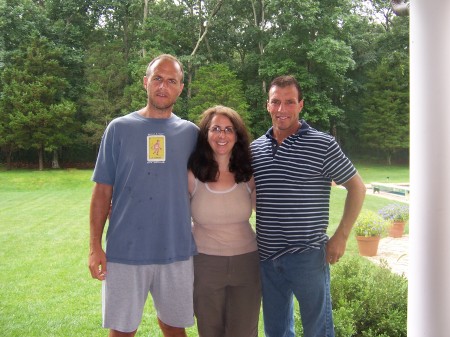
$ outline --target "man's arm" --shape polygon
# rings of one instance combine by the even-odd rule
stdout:
[[[102,247],[102,237],[104,228],[110,209],[113,187],[110,185],[96,183],[93,190],[90,207],[90,240],[89,263],[89,267],[92,277],[101,280],[105,280],[106,270],[106,255]]]
[[[251,196],[252,210],[255,211],[256,209],[256,187],[254,177],[252,176],[253,177],[249,180],[248,185],[250,187],[251,191]]]
[[[347,241],[353,226],[361,210],[366,192],[366,188],[359,174],[357,174],[345,183],[343,185],[347,190],[347,195],[342,218],[339,225],[334,234],[327,243],[326,252],[326,258],[329,263],[335,263],[344,255]]]

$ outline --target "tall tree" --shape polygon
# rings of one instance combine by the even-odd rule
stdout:
[[[364,106],[363,100],[365,88],[364,86],[368,79],[368,71],[374,68],[379,63],[377,42],[380,34],[384,34],[384,30],[379,25],[368,19],[368,17],[363,15],[353,15],[343,24],[341,35],[341,39],[346,41],[352,50],[355,63],[355,67],[347,72],[348,77],[351,79],[351,83],[342,98],[342,108],[344,112],[344,118],[335,126],[338,128],[339,140],[341,144],[349,154],[354,154],[361,150],[362,140],[359,136],[361,127],[362,117]]]
[[[60,62],[66,69],[66,80],[71,84],[67,93],[67,98],[75,102],[79,100],[83,92],[85,83],[83,58],[88,45],[92,38],[92,33],[98,21],[99,10],[95,0],[46,0],[44,3],[44,9],[46,18],[50,24],[42,34],[52,41],[61,50],[62,56]]]
[[[60,52],[56,62],[63,71],[55,75],[64,82],[60,100],[74,102],[77,113],[73,117],[77,124],[83,125],[83,137],[77,140],[76,148],[85,146],[90,151],[98,142],[106,124],[116,116],[124,114],[145,104],[145,92],[142,88],[142,77],[149,60],[161,53],[170,53],[179,57],[185,65],[185,88],[176,106],[176,113],[185,119],[198,114],[197,104],[225,103],[207,97],[201,98],[198,89],[198,71],[205,66],[221,64],[239,81],[239,98],[249,112],[248,123],[254,137],[261,135],[271,123],[265,107],[266,97],[265,84],[280,74],[293,74],[298,78],[304,89],[305,105],[302,115],[315,127],[331,133],[345,146],[361,152],[367,150],[362,139],[362,116],[367,110],[369,96],[365,94],[382,70],[381,62],[392,64],[385,55],[404,54],[406,32],[397,22],[389,0],[250,0],[170,0],[160,1],[132,0],[124,2],[117,0],[0,0],[0,86],[3,98],[0,116],[2,153],[12,153],[15,145],[9,117],[13,107],[4,98],[5,89],[11,90],[11,85],[4,76],[7,69],[18,69],[11,56],[23,53],[36,37],[44,38]],[[210,71],[227,72],[211,67]],[[224,89],[217,85],[219,94]]]
[[[407,99],[409,95],[409,78],[407,73],[409,56],[409,27],[408,18],[395,16],[390,7],[389,1],[379,0],[377,4],[369,8],[372,12],[368,14],[357,16],[345,25],[345,37],[352,47],[357,66],[350,74],[354,84],[351,89],[343,99],[344,104],[345,118],[340,127],[346,148],[354,155],[363,155],[373,158],[381,157],[393,160],[397,154],[407,154],[408,145],[404,143],[405,135],[409,127],[407,123],[409,110]],[[374,105],[374,100],[379,99],[381,105],[386,107],[389,101],[383,101],[384,89],[388,94],[393,90],[391,81],[395,82],[397,93],[407,95],[403,98],[405,115],[403,121],[384,115],[391,123],[399,122],[399,130],[403,130],[397,136],[401,135],[401,145],[396,151],[392,150],[390,155],[383,149],[376,146],[377,142],[381,144],[386,134],[382,132],[371,132],[371,137],[376,137],[368,142],[366,125],[363,126],[364,121],[368,121],[372,118],[366,115],[373,113],[372,109],[367,107]],[[384,112],[375,116],[378,123]],[[390,73],[386,68],[387,64],[393,68]],[[384,15],[390,15],[387,20]],[[386,81],[387,88],[382,80]]]
[[[198,37],[194,47],[191,52],[188,59],[187,69],[188,75],[188,89],[187,94],[188,100],[191,96],[191,84],[193,76],[194,70],[195,70],[194,66],[196,55],[203,40],[205,40],[208,30],[217,14],[222,6],[223,0],[216,0],[215,3],[204,1],[199,0],[197,8],[198,8]],[[209,46],[207,43],[207,48],[208,54],[211,54]]]
[[[11,133],[10,139],[17,147],[25,149],[33,148],[37,150],[39,161],[39,169],[42,170],[44,166],[44,151],[52,152],[60,146],[69,144],[73,141],[69,136],[75,122],[75,105],[64,98],[69,86],[65,78],[65,68],[61,66],[60,60],[62,53],[54,44],[44,37],[36,36],[28,44],[12,54],[10,67],[4,70],[3,77],[3,88],[2,105],[8,112],[8,119],[7,126]]]
[[[193,121],[197,121],[202,112],[208,108],[215,105],[224,105],[234,109],[238,112],[247,124],[249,119],[248,112],[248,107],[245,101],[242,88],[242,83],[236,76],[226,65],[220,64],[216,64],[201,67],[197,72],[196,78],[192,83],[192,89],[193,97],[189,102],[190,106],[189,113],[189,119]]]
[[[409,98],[405,89],[409,86],[407,81],[409,69],[407,60],[403,59],[401,55],[394,54],[389,57],[385,58],[379,66],[369,74],[370,81],[366,88],[369,94],[364,111],[362,130],[363,137],[368,147],[381,151],[385,156],[388,164],[390,165],[394,154],[400,150],[405,150],[409,148]]]
[[[392,28],[380,35],[377,44],[380,60],[375,67],[368,71],[368,76],[365,86],[365,93],[361,102],[364,106],[363,115],[363,123],[360,131],[363,139],[368,148],[375,149],[382,152],[390,165],[393,155],[409,148],[409,50],[408,17],[395,17],[392,22]]]
[[[124,91],[129,77],[128,72],[128,68],[120,41],[97,41],[92,43],[90,48],[86,54],[86,79],[88,83],[83,99],[85,123],[83,125],[84,136],[83,141],[94,146],[98,146],[105,128],[112,119],[126,113],[129,108],[128,103],[124,95]]]
[[[48,23],[43,12],[42,6],[38,6],[31,0],[2,0],[0,3],[0,94],[0,124],[2,131],[0,138],[0,144],[2,151],[6,156],[7,168],[10,168],[12,156],[18,147],[14,140],[15,136],[11,128],[11,114],[13,107],[9,104],[8,89],[9,91],[7,70],[11,70],[14,66],[14,61],[23,51],[19,51],[25,45],[29,44],[33,36],[39,35]]]
[[[341,99],[348,89],[351,81],[347,74],[355,65],[353,58],[353,52],[347,42],[341,38],[343,23],[351,17],[352,5],[350,1],[342,0],[338,1],[334,0],[319,1],[313,0],[301,1],[291,0],[287,2],[272,1],[268,4],[267,17],[271,24],[270,29],[271,38],[265,49],[265,56],[260,69],[260,74],[269,80],[278,75],[287,74],[295,75],[303,86],[305,94],[305,107],[302,113],[307,120],[318,128],[333,132],[335,123],[343,118],[342,104]]]

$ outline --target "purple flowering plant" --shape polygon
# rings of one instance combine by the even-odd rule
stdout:
[[[407,204],[391,203],[393,204],[389,204],[378,211],[378,214],[382,216],[384,220],[395,221],[408,221],[409,217],[409,205]]]
[[[365,210],[360,213],[357,219],[353,228],[356,236],[372,237],[373,236],[381,236],[386,231],[387,225],[387,221],[377,213],[373,211]]]

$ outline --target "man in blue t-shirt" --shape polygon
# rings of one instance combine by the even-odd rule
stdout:
[[[110,329],[109,337],[134,336],[141,321],[144,307],[149,291],[152,296],[157,313],[159,325],[165,337],[186,337],[185,328],[194,324],[193,313],[193,264],[192,257],[197,251],[191,231],[191,219],[187,180],[187,161],[194,148],[199,127],[174,115],[172,109],[183,88],[183,68],[181,63],[172,55],[162,54],[149,63],[143,82],[148,97],[147,104],[144,108],[113,120],[106,129],[102,139],[96,164],[92,179],[95,183],[90,208],[90,243],[89,266],[92,277],[103,281],[103,327]],[[102,237],[108,215],[110,216],[106,237],[106,253],[102,246]]]
[[[293,297],[297,297],[305,337],[333,337],[334,333],[330,295],[330,283],[329,264],[336,263],[345,252],[346,243],[352,227],[361,209],[365,195],[365,186],[353,165],[343,153],[333,137],[310,127],[305,121],[298,119],[304,103],[300,86],[293,76],[280,76],[272,81],[268,94],[267,109],[272,119],[272,126],[266,133],[251,144],[256,192],[256,226],[258,247],[261,263],[263,313],[265,337],[294,337],[294,312]],[[347,190],[347,197],[341,221],[334,235],[329,240],[326,231],[328,226],[330,190],[332,181],[343,185]]]

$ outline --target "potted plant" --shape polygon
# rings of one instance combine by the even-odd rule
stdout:
[[[406,223],[409,219],[409,204],[404,204],[394,203],[386,206],[379,210],[379,214],[386,220],[390,222],[388,229],[389,236],[396,238],[402,237]]]
[[[356,238],[358,245],[360,255],[365,256],[375,256],[377,253],[379,242],[382,235],[386,229],[386,222],[377,212],[366,210],[361,213],[356,221],[353,229],[355,233]]]

